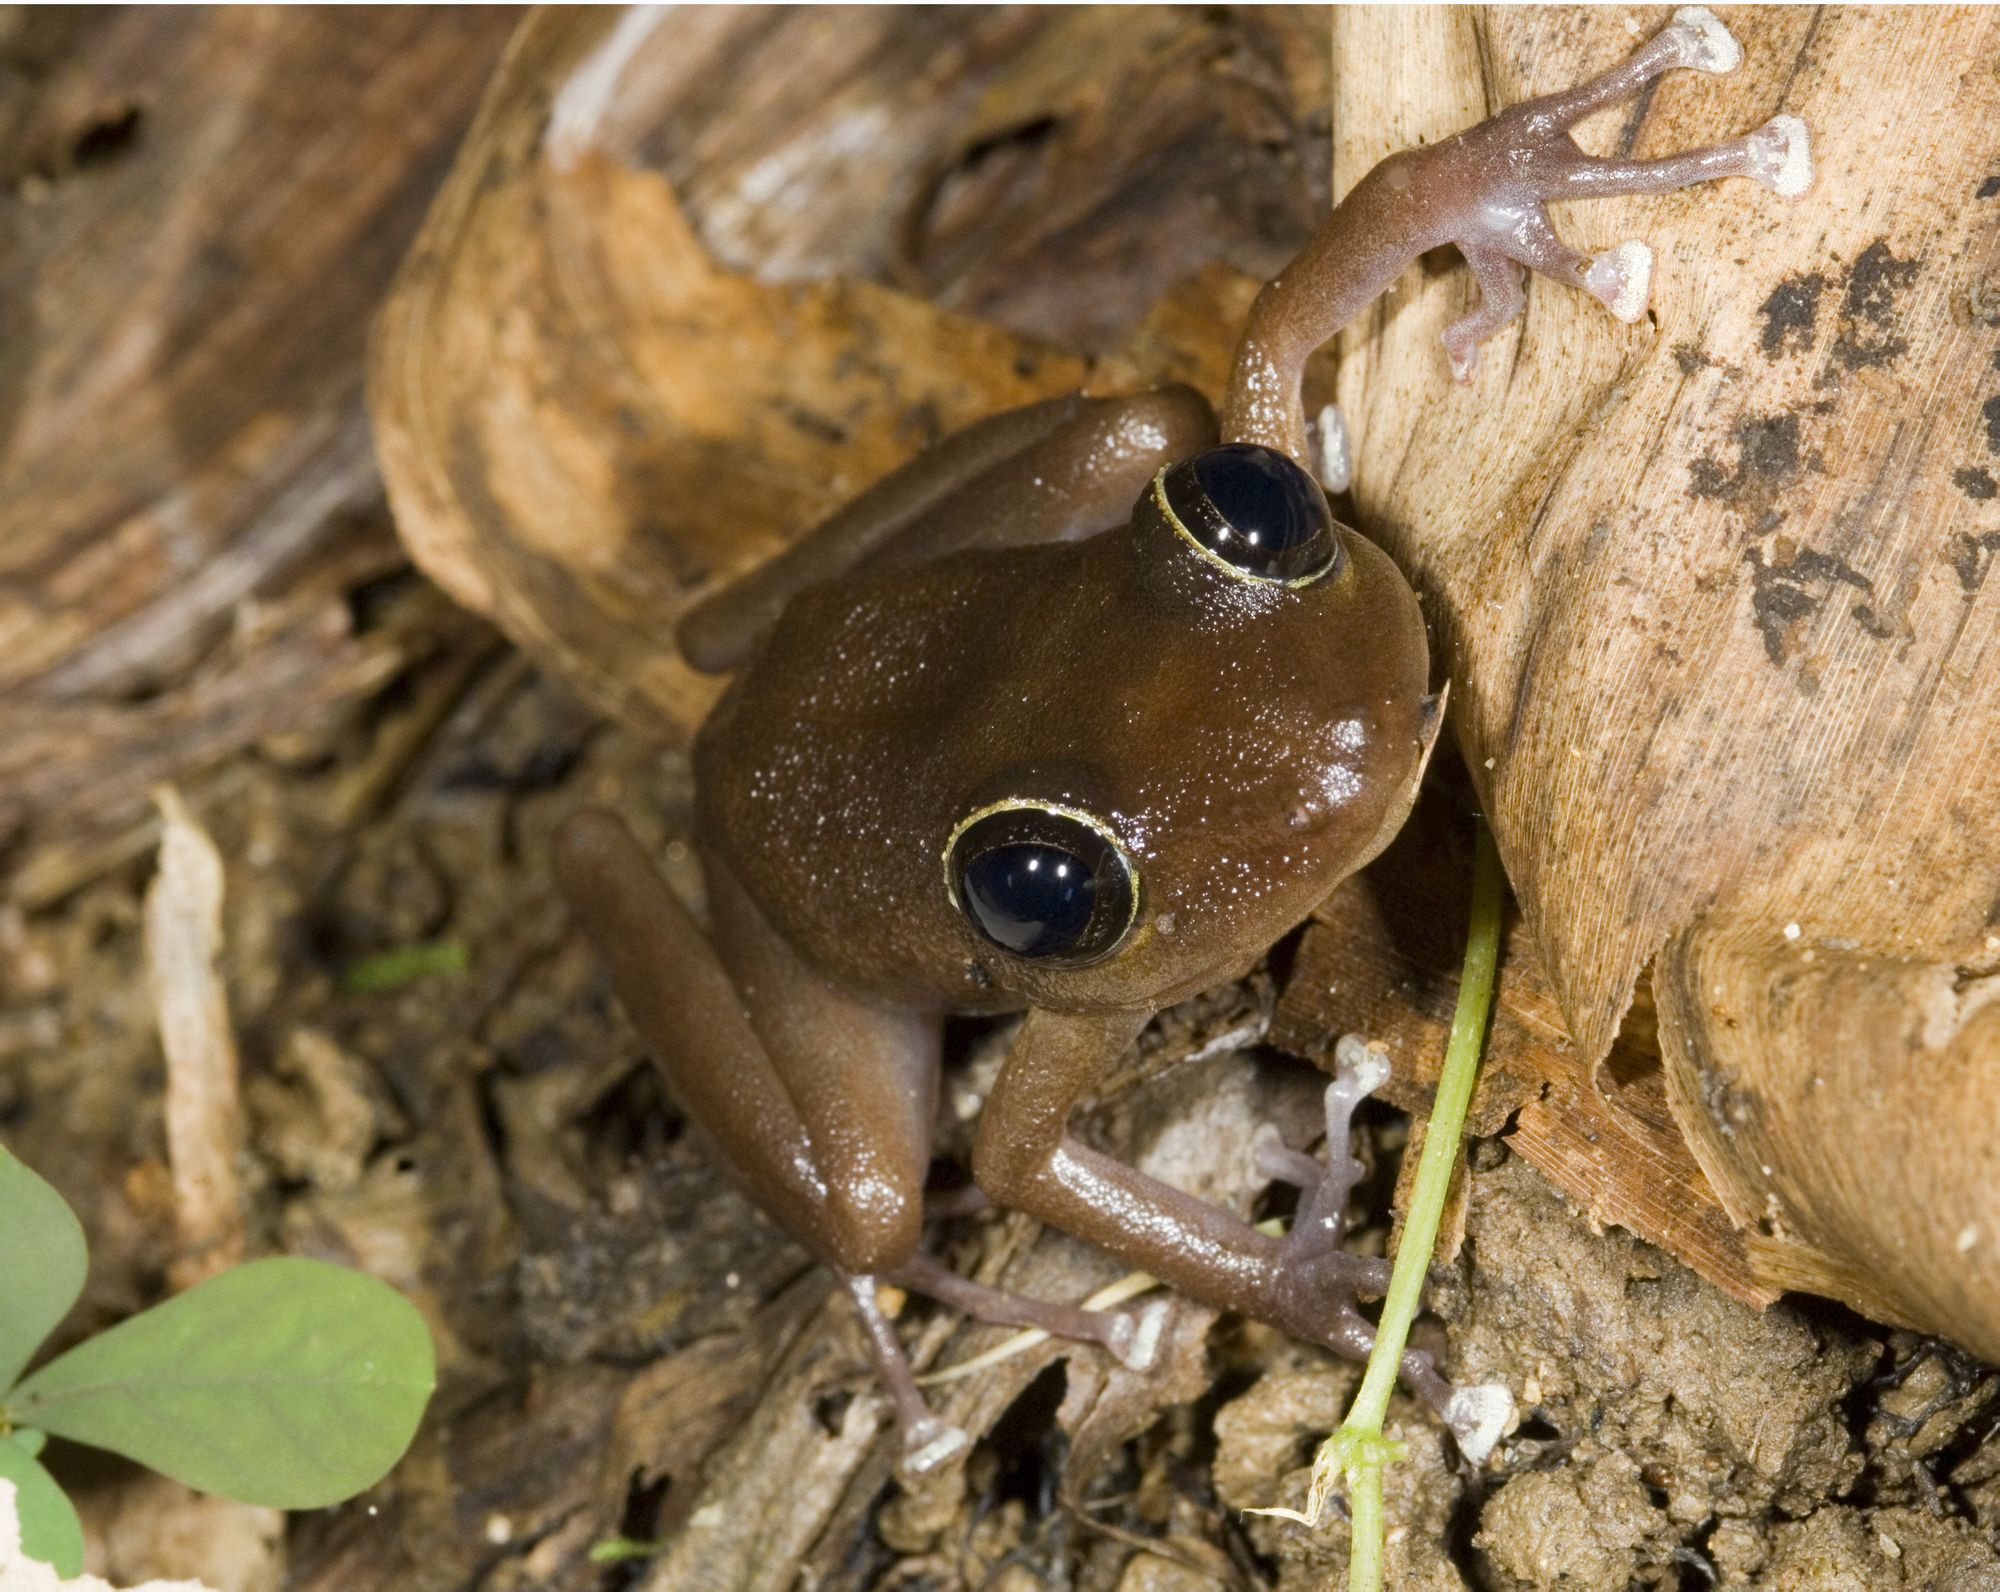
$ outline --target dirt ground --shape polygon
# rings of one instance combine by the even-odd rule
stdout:
[[[100,1567],[115,1575],[200,1572],[222,1588],[669,1588],[1302,1589],[1344,1584],[1345,1526],[1337,1514],[1315,1531],[1241,1511],[1302,1502],[1312,1445],[1340,1417],[1358,1370],[1266,1329],[1179,1305],[1165,1367],[1145,1379],[1052,1344],[937,1389],[941,1408],[981,1436],[965,1467],[906,1491],[846,1306],[794,1246],[710,1172],[553,897],[541,863],[555,819],[582,800],[614,802],[693,890],[686,767],[599,720],[412,576],[392,576],[356,595],[357,622],[427,636],[426,659],[386,696],[310,744],[277,737],[202,780],[189,802],[229,860],[225,968],[245,1072],[252,1244],[367,1266],[419,1300],[439,1337],[443,1381],[416,1451],[388,1482],[356,1504],[289,1522],[217,1506],[72,1450],[52,1462],[79,1494]],[[1457,1378],[1507,1381],[1522,1406],[1518,1430],[1476,1471],[1411,1407],[1396,1422],[1411,1457],[1390,1476],[1391,1584],[1402,1589],[2000,1589],[2000,1378],[1952,1349],[1803,1300],[1758,1315],[1620,1229],[1596,1230],[1500,1139],[1474,1144],[1464,1245],[1434,1276],[1428,1332]],[[153,862],[143,849],[49,907],[0,918],[0,1121],[10,1145],[74,1202],[93,1242],[92,1282],[68,1333],[77,1336],[159,1295],[174,1241],[159,1054],[141,961],[140,902]],[[1251,1137],[1266,1120],[1310,1143],[1320,1075],[1256,1043],[1274,996],[1269,976],[1167,1015],[1089,1116],[1093,1138],[1238,1210],[1283,1211],[1249,1171]],[[1077,1297],[1116,1275],[1100,1257],[1015,1217],[989,1215],[939,1224],[938,1242],[960,1267],[1050,1296]],[[960,1155],[1002,1032],[958,1032],[941,1143]],[[1379,1247],[1405,1121],[1379,1107],[1364,1122],[1373,1167],[1354,1243]],[[1003,1338],[913,1301],[903,1315],[919,1364],[953,1365]]]

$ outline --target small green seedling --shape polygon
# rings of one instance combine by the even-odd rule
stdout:
[[[53,1187],[0,1148],[0,1477],[15,1485],[25,1551],[67,1577],[80,1574],[84,1539],[76,1511],[38,1457],[48,1434],[116,1452],[200,1490],[253,1504],[289,1509],[320,1508],[349,1498],[378,1481],[408,1448],[435,1384],[435,1353],[422,1316],[400,1294],[374,1278],[332,1264],[291,1256],[237,1266],[84,1342],[22,1377],[32,1355],[74,1306],[86,1274],[86,1245],[80,1223]]]

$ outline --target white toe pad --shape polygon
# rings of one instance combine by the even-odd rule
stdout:
[[[1809,135],[1805,123],[1795,115],[1781,114],[1750,134],[1746,140],[1751,162],[1751,176],[1782,197],[1797,197],[1811,186],[1813,174]]]
[[[1516,1409],[1513,1395],[1505,1385],[1497,1383],[1462,1387],[1455,1390],[1446,1403],[1443,1414],[1455,1437],[1461,1453],[1475,1465],[1484,1462],[1504,1433]]]
[[[1341,1081],[1350,1080],[1361,1095],[1372,1094],[1389,1080],[1391,1069],[1388,1057],[1370,1047],[1360,1035],[1349,1034],[1341,1037],[1336,1046],[1336,1069]]]
[[[961,1429],[933,1418],[922,1422],[907,1434],[902,1463],[904,1469],[915,1476],[929,1473],[963,1454],[970,1446],[967,1434]]]
[[[1731,72],[1742,62],[1742,49],[1727,27],[1713,11],[1704,6],[1682,6],[1675,11],[1671,26],[1680,40],[1683,64],[1696,70],[1719,75]]]
[[[1167,1327],[1171,1319],[1171,1303],[1164,1298],[1150,1302],[1134,1313],[1132,1336],[1118,1357],[1127,1368],[1140,1373],[1151,1372],[1159,1361]]]
[[[1643,318],[1649,298],[1653,263],[1652,250],[1642,242],[1628,240],[1595,257],[1584,274],[1586,288],[1601,300],[1616,319],[1629,324]]]

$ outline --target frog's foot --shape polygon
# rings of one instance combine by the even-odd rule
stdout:
[[[1569,129],[1587,116],[1632,97],[1664,71],[1683,67],[1718,75],[1735,69],[1743,52],[1722,22],[1704,6],[1683,6],[1668,24],[1618,66],[1577,87],[1512,106],[1454,141],[1458,144],[1449,201],[1456,210],[1450,236],[1468,260],[1480,289],[1480,303],[1442,334],[1454,377],[1468,382],[1476,365],[1478,345],[1521,313],[1523,268],[1589,292],[1621,321],[1637,322],[1646,312],[1653,270],[1653,253],[1645,243],[1631,239],[1592,257],[1569,248],[1554,230],[1545,208],[1547,201],[1667,192],[1726,177],[1750,177],[1784,198],[1802,195],[1813,180],[1808,130],[1797,116],[1780,115],[1744,137],[1654,160],[1602,159],[1584,155]]]
[[[1097,1343],[1133,1371],[1148,1372],[1158,1364],[1172,1307],[1165,1299],[1154,1300],[1134,1311],[1102,1311],[1045,1302],[994,1289],[964,1278],[932,1257],[919,1253],[898,1270],[894,1279],[901,1285],[933,1298],[983,1323],[1043,1330],[1056,1337]]]
[[[1354,1035],[1343,1036],[1336,1049],[1336,1075],[1325,1091],[1327,1163],[1267,1140],[1256,1147],[1257,1168],[1261,1175],[1296,1186],[1301,1194],[1292,1224],[1280,1244],[1276,1267],[1297,1318],[1313,1323],[1313,1335],[1340,1352],[1364,1358],[1373,1344],[1373,1328],[1356,1307],[1357,1300],[1385,1293],[1391,1268],[1388,1260],[1342,1250],[1348,1199],[1366,1170],[1350,1148],[1352,1118],[1361,1101],[1387,1081],[1388,1060]]]
[[[1336,1047],[1336,1072],[1324,1095],[1328,1159],[1326,1163],[1268,1140],[1256,1146],[1257,1168],[1263,1176],[1295,1186],[1301,1191],[1296,1215],[1282,1245],[1284,1261],[1290,1267],[1310,1266],[1336,1257],[1364,1295],[1379,1296],[1387,1286],[1388,1263],[1377,1258],[1352,1255],[1341,1250],[1349,1196],[1366,1172],[1350,1145],[1353,1115],[1362,1101],[1388,1080],[1388,1059],[1352,1034],[1341,1037]]]
[[[937,1418],[926,1402],[893,1325],[878,1299],[878,1278],[867,1274],[842,1278],[859,1313],[869,1348],[881,1381],[890,1396],[902,1437],[901,1469],[915,1476],[935,1471],[966,1453],[971,1445],[964,1431]]]
[[[1287,1287],[1317,1319],[1322,1343],[1355,1359],[1366,1359],[1374,1347],[1375,1329],[1356,1307],[1359,1298],[1379,1297],[1386,1292],[1392,1265],[1383,1258],[1352,1254],[1341,1249],[1347,1201],[1365,1171],[1350,1149],[1352,1118],[1360,1102],[1388,1080],[1389,1061],[1354,1035],[1347,1035],[1336,1046],[1336,1074],[1325,1095],[1328,1159],[1324,1166],[1310,1156],[1267,1142],[1257,1149],[1259,1171],[1302,1190],[1298,1211],[1282,1245],[1281,1266]],[[1467,1458],[1478,1464],[1490,1453],[1514,1411],[1512,1396],[1501,1384],[1455,1387],[1438,1374],[1427,1350],[1406,1350],[1400,1366],[1401,1382],[1444,1420]]]

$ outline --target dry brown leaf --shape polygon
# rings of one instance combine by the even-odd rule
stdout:
[[[1130,326],[1129,352],[1092,361],[858,277],[779,284],[729,268],[711,253],[661,174],[627,164],[681,118],[710,116],[699,71],[761,46],[798,81],[859,53],[874,101],[863,107],[851,87],[819,111],[822,136],[844,116],[880,128],[909,115],[934,124],[939,97],[975,89],[994,64],[974,56],[937,81],[894,71],[894,15],[862,12],[851,23],[874,53],[798,14],[780,19],[619,21],[605,14],[537,13],[522,29],[377,328],[370,379],[378,442],[401,533],[428,574],[613,710],[665,737],[687,736],[720,689],[682,664],[670,639],[675,615],[720,580],[741,572],[939,435],[993,410],[1086,386],[1115,388],[1170,375],[1218,382],[1250,283],[1213,271],[1227,228],[1172,254],[1194,276],[1152,322]],[[1213,21],[1154,17],[1106,54],[1102,20],[1073,15],[981,104],[989,121],[1059,114],[1088,119],[1074,67],[1083,29],[1098,46],[1099,83],[1201,69]],[[793,184],[839,165],[790,124],[762,128],[761,167],[730,140],[744,135],[723,117],[713,184],[783,184],[775,205],[798,205],[815,190]],[[752,237],[740,205],[712,199],[715,233],[737,247]],[[936,158],[925,143],[883,137],[885,149]],[[764,26],[793,29],[784,49],[755,35]],[[877,197],[870,237],[894,239]],[[806,258],[823,261],[833,247],[815,230]],[[895,163],[863,149],[864,174]],[[877,258],[850,237],[850,265]],[[828,205],[856,202],[839,185]]]

